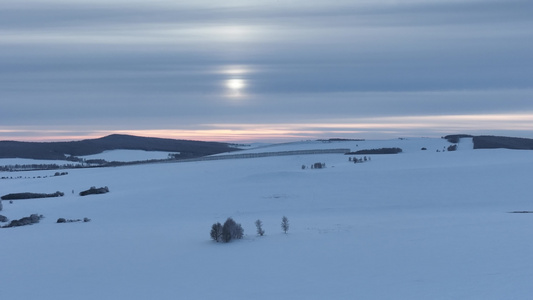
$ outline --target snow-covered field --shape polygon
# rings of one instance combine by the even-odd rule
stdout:
[[[441,152],[450,143],[441,139],[409,139],[405,140],[345,142],[306,142],[246,150],[268,152],[328,148],[362,149],[399,146],[405,152],[397,155],[370,155],[371,161],[354,165],[342,154],[307,155],[128,166],[124,167],[68,170],[69,175],[34,179],[33,176],[51,175],[52,171],[21,172],[28,178],[0,180],[0,195],[17,192],[65,192],[65,197],[4,202],[2,215],[15,219],[37,213],[47,217],[32,226],[0,229],[1,253],[0,298],[5,299],[369,299],[527,299],[531,297],[533,277],[533,214],[514,214],[509,211],[533,210],[531,191],[533,152],[512,150],[471,150],[471,141],[462,140],[456,152]],[[209,240],[211,224],[224,221],[231,216],[245,229],[245,238],[225,244]],[[81,197],[77,193],[92,186],[108,186],[111,193]],[[92,222],[56,224],[59,217],[70,219],[91,218]],[[254,222],[257,218],[263,220],[266,236],[256,236]],[[290,227],[288,234],[281,232],[280,223],[283,215],[289,217]],[[316,162],[326,163],[327,169],[301,169]]]
[[[175,154],[175,153],[155,151],[131,150],[120,149],[116,150],[109,150],[98,154],[78,157],[87,160],[104,160],[108,162],[133,162],[153,160],[164,160],[169,158],[169,154]],[[12,170],[19,171],[23,171],[39,169],[43,169],[47,166],[54,165],[64,168],[75,166],[86,166],[89,164],[81,164],[83,163],[64,160],[42,160],[19,158],[0,158],[0,167],[7,167]],[[10,178],[14,173],[9,173]],[[22,176],[19,173],[16,177]],[[99,164],[93,164],[93,166],[97,166]],[[7,175],[0,174],[3,177]]]
[[[120,162],[128,162],[150,160],[158,160],[167,159],[170,152],[154,151],[132,150],[126,150],[122,149],[118,150],[113,150],[105,151],[99,154],[84,156],[80,157],[88,160],[93,159],[102,159],[112,163],[113,161]]]
[[[153,160],[161,160],[168,159],[170,154],[174,154],[174,153],[158,151],[131,150],[119,149],[117,150],[110,150],[97,154],[85,156],[81,156],[79,157],[88,160],[101,159],[110,162],[129,162]],[[50,165],[54,164],[59,166],[76,165],[80,165],[80,162],[75,162],[63,160],[40,160],[17,158],[0,158],[0,166],[30,165]]]

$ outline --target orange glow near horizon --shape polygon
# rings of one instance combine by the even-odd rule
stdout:
[[[58,130],[33,130],[27,127],[20,129],[0,129],[0,140],[44,142],[57,141],[70,141],[97,138],[112,134],[124,134],[149,137],[209,141],[230,142],[265,141],[270,142],[334,137],[338,135],[367,138],[373,135],[388,135],[392,138],[408,135],[412,136],[424,131],[421,137],[430,134],[437,136],[444,132],[450,133],[469,133],[469,131],[484,131],[499,130],[527,132],[530,137],[533,131],[533,114],[522,113],[518,114],[455,115],[384,117],[335,120],[312,123],[251,124],[205,124],[198,126],[203,129],[187,130],[176,129],[138,130],[80,130],[76,131]]]

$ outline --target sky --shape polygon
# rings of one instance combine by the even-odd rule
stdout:
[[[457,133],[505,135],[533,138],[533,1],[497,0],[412,0],[244,1],[196,0],[192,1],[80,0],[2,0],[0,4],[0,140],[49,141],[93,138],[115,133],[183,139],[226,141],[258,141],[271,142],[325,138],[353,138],[380,139],[404,137],[436,137]]]

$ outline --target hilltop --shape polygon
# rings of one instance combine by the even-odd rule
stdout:
[[[85,156],[98,154],[105,151],[122,149],[127,150],[162,151],[180,153],[180,158],[191,158],[239,150],[226,143],[154,138],[114,134],[102,138],[65,142],[29,142],[7,141],[0,141],[0,158],[22,158],[52,160],[64,160],[71,156]]]

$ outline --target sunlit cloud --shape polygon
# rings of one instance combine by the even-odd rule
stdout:
[[[26,30],[10,30],[6,29],[0,30],[1,39],[0,44],[39,44],[43,43],[52,44],[87,44],[128,45],[137,44],[141,45],[190,44],[196,45],[203,44],[246,43],[256,41],[266,34],[267,28],[247,25],[238,25],[230,26],[215,24],[196,24],[192,25],[169,23],[130,24],[127,26],[115,25],[111,27],[96,24],[90,27],[42,29]]]
[[[51,141],[58,140],[75,140],[101,137],[112,133],[165,138],[231,142],[240,141],[274,141],[302,140],[337,137],[354,138],[395,138],[401,136],[438,137],[444,134],[460,133],[475,134],[495,134],[506,131],[518,133],[522,132],[524,137],[533,137],[531,133],[531,124],[533,124],[533,112],[530,113],[470,115],[418,116],[379,117],[373,118],[343,119],[312,123],[288,123],[266,124],[233,123],[225,124],[204,124],[195,129],[148,129],[83,131],[79,130],[70,132],[66,130],[41,130],[33,128],[18,129],[0,129],[0,139],[5,140]]]
[[[228,65],[217,68],[213,73],[220,74],[234,76],[243,76],[252,73],[257,72],[256,67],[249,66],[245,65]]]

